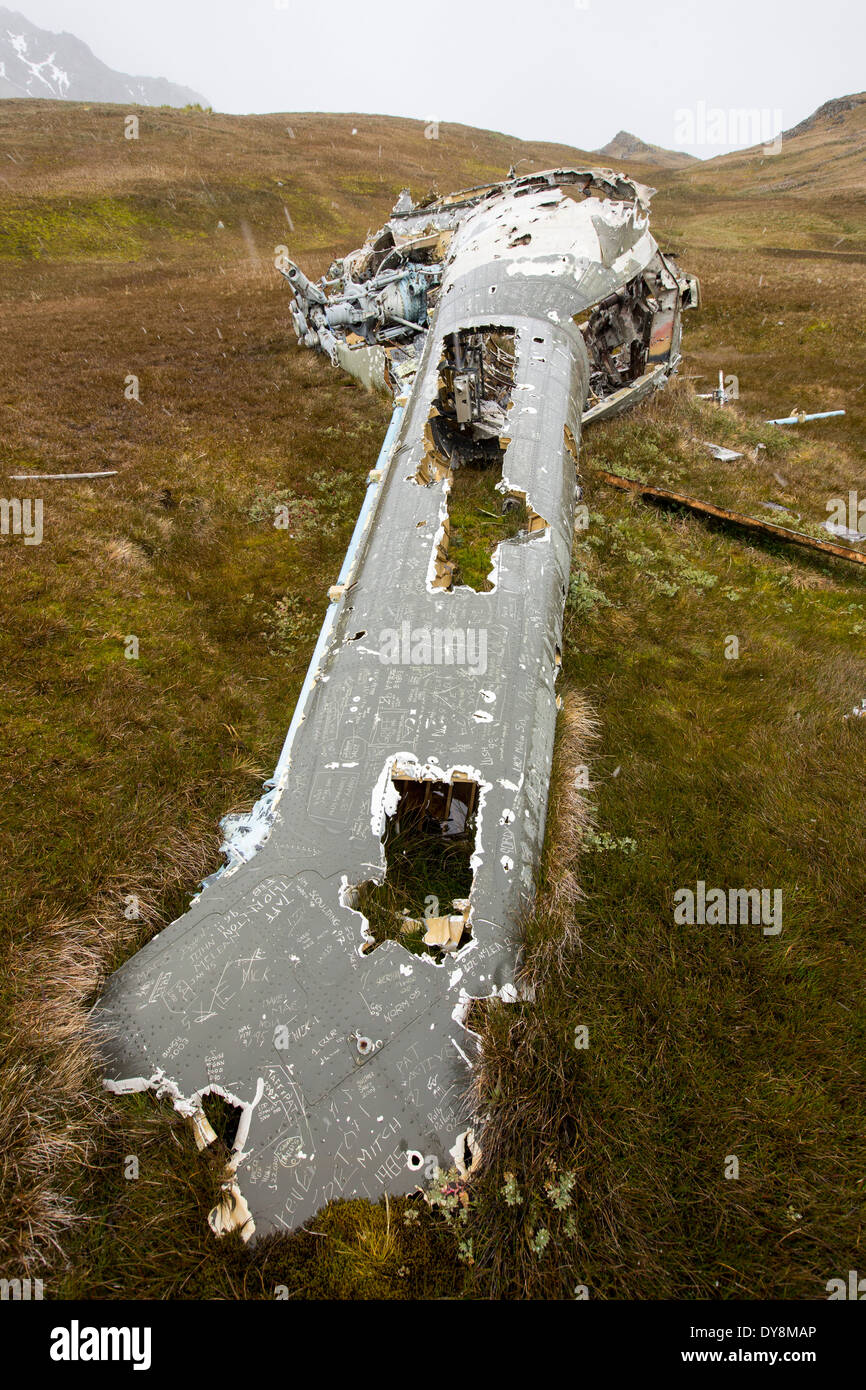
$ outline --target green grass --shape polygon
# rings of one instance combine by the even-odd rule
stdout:
[[[446,838],[430,830],[423,813],[415,809],[402,811],[399,818],[390,820],[383,839],[387,875],[381,885],[370,882],[361,885],[354,906],[367,917],[371,936],[378,942],[388,939],[398,940],[415,954],[424,954],[429,949],[423,944],[424,929],[406,927],[405,918],[418,922],[426,916],[443,916],[452,913],[454,900],[468,898],[472,884],[471,856],[474,850],[475,817],[470,818],[463,835]]]
[[[83,260],[113,260],[129,264],[140,259],[157,234],[169,232],[177,238],[189,234],[189,228],[180,225],[162,201],[145,198],[115,198],[104,196],[90,199],[72,198],[46,200],[30,205],[0,209],[0,257],[25,260],[40,259],[56,262]]]
[[[503,494],[496,486],[501,480],[501,468],[464,465],[454,471],[448,502],[449,523],[448,559],[455,563],[453,586],[465,585],[481,593],[492,589],[491,576],[494,552],[501,542],[513,538],[528,525],[529,514],[524,501],[503,512]]]

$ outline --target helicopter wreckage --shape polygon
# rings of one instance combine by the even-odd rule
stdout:
[[[478,1160],[478,1120],[467,1112],[467,1084],[479,1040],[465,1025],[473,999],[514,998],[520,919],[530,902],[543,841],[556,718],[562,623],[580,490],[575,469],[582,424],[618,413],[663,384],[680,362],[681,311],[698,302],[698,284],[660,251],[648,228],[649,189],[612,171],[563,169],[506,180],[416,206],[404,192],[383,229],[313,284],[285,255],[279,266],[293,290],[292,319],[299,339],[367,384],[392,390],[395,408],[353,535],[273,777],[251,813],[224,821],[226,865],[205,883],[191,907],[111,976],[97,1009],[109,1089],[119,1093],[150,1088],[192,1119],[201,1146],[214,1139],[202,1102],[216,1094],[239,1112],[223,1201],[209,1217],[214,1231],[266,1232],[296,1228],[332,1198],[410,1192],[439,1168],[471,1169]],[[492,546],[467,545],[467,528],[480,512]]]

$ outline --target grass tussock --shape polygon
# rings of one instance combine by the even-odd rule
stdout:
[[[0,1264],[9,1277],[41,1277],[48,1259],[56,1257],[78,1214],[70,1189],[70,1173],[88,1170],[109,1111],[98,1085],[94,1041],[87,1024],[87,1002],[101,977],[104,960],[91,932],[81,921],[57,918],[39,923],[6,964],[2,989],[6,1003],[0,1072],[0,1145],[4,1220],[0,1229]]]
[[[569,1213],[574,1176],[559,1167],[565,1150],[572,1148],[571,1113],[579,1077],[579,1059],[563,1047],[562,1034],[574,1033],[572,1002],[563,996],[562,984],[584,949],[576,910],[583,894],[580,879],[582,840],[593,824],[591,785],[586,774],[598,737],[598,725],[587,699],[573,688],[566,693],[560,714],[549,800],[545,857],[535,906],[525,925],[525,944],[517,983],[520,1000],[516,1005],[486,1004],[482,1013],[483,1049],[473,1077],[473,1110],[487,1115],[482,1137],[483,1169],[466,1187],[469,1238],[463,1233],[464,1255],[470,1249],[473,1290],[493,1297],[519,1290],[529,1297],[539,1293],[539,1255],[548,1244],[553,1217]],[[560,1209],[533,1198],[526,1204],[523,1193],[544,1193],[548,1184],[563,1197]]]

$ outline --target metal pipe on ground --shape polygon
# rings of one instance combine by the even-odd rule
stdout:
[[[799,532],[707,503],[701,500],[649,485],[601,470],[595,470],[595,476],[611,486],[665,503],[683,506],[699,515],[705,515],[750,530],[792,543],[857,564],[866,565],[866,553],[861,553],[832,542],[826,542]]]

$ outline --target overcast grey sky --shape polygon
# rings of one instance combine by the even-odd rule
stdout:
[[[864,89],[865,0],[605,0],[338,0],[307,4],[306,0],[5,0],[40,27],[75,33],[109,66],[138,75],[163,76],[201,91],[216,109],[229,112],[326,111],[381,113],[467,124],[595,149],[624,128],[653,143],[706,157],[758,141],[795,124],[827,99]],[[736,111],[760,112],[761,129],[743,130]]]

